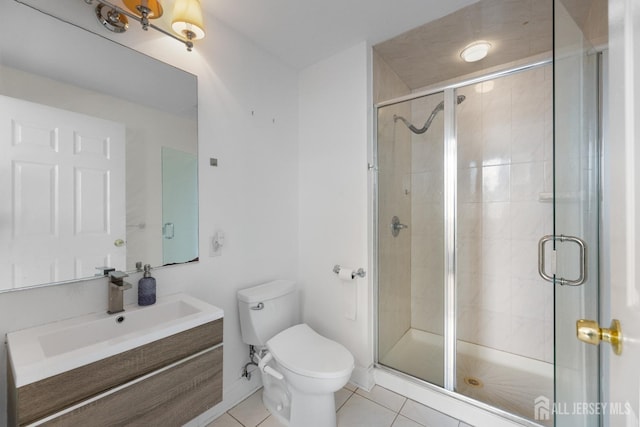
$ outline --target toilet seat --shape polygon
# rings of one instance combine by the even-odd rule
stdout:
[[[354,367],[354,359],[351,353],[342,345],[318,334],[306,324],[300,324],[291,327],[279,333],[267,342],[267,347],[277,362],[285,368],[300,375],[316,378],[337,378],[350,375]]]

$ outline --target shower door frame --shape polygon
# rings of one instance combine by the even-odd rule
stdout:
[[[374,104],[373,123],[373,139],[372,158],[374,163],[369,165],[369,169],[374,171],[372,186],[372,259],[373,303],[375,308],[373,316],[374,348],[374,364],[375,368],[387,371],[439,393],[449,396],[500,416],[528,426],[541,426],[532,421],[462,394],[455,391],[456,381],[456,312],[456,252],[457,186],[457,146],[455,102],[455,91],[460,88],[538,68],[553,63],[553,56],[480,76],[466,79],[420,91]],[[379,363],[378,349],[379,339],[378,331],[379,309],[379,250],[378,179],[378,112],[381,108],[436,94],[444,93],[444,180],[445,253],[444,284],[444,388]]]

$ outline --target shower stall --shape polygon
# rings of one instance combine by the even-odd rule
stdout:
[[[377,287],[376,360],[378,367],[498,414],[536,425],[597,426],[598,416],[567,414],[554,410],[553,403],[598,401],[600,392],[597,379],[598,350],[575,340],[575,321],[580,318],[598,318],[599,160],[599,73],[601,57],[562,1],[485,0],[425,26],[419,33],[401,35],[398,47],[436,33],[435,25],[447,29],[447,18],[456,23],[497,12],[502,7],[523,6],[519,19],[532,26],[537,18],[549,31],[548,49],[466,74],[440,75],[438,79],[415,89],[411,72],[403,71],[392,52],[393,43],[374,47],[374,73],[383,85],[376,88],[375,200],[376,282]]]

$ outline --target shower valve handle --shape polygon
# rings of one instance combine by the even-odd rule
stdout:
[[[408,227],[407,225],[400,223],[399,217],[395,216],[392,218],[391,227],[393,237],[397,237],[402,229],[407,229]]]

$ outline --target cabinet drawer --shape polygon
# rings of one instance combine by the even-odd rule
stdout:
[[[223,349],[221,345],[148,376],[103,394],[86,404],[43,424],[47,426],[74,426],[91,425],[92,427],[157,425],[170,426],[180,426],[204,412],[222,400],[222,383]]]
[[[23,425],[47,416],[117,386],[123,384],[199,352],[222,343],[223,319],[219,319],[110,357],[16,389],[15,401],[18,424]]]

